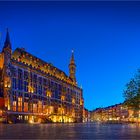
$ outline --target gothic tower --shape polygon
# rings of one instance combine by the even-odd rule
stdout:
[[[3,91],[5,106],[6,109],[10,110],[10,99],[9,99],[11,95],[10,92],[11,94],[11,56],[12,52],[10,39],[8,30],[7,28],[6,38],[4,44],[3,51],[2,49],[2,54],[4,59],[3,68],[2,75]]]
[[[69,69],[69,76],[73,81],[76,85],[76,75],[75,77],[76,70],[76,66],[74,58],[74,51],[72,49],[72,55],[70,60]]]
[[[12,52],[10,39],[9,32],[7,28],[6,38],[4,44],[4,46],[2,51],[4,54],[4,61],[5,61],[4,65],[8,65],[9,61],[10,57],[11,59],[11,54]]]

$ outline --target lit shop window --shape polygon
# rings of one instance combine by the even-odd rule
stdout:
[[[18,97],[18,111],[22,111],[22,97]]]
[[[20,120],[22,120],[22,115],[19,115],[18,118]]]
[[[25,116],[24,119],[27,120],[28,120],[28,116]]]

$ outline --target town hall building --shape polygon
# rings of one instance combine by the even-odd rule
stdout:
[[[77,84],[75,73],[76,73],[76,66],[74,58],[74,54],[72,51],[72,54],[69,65],[69,76],[64,72],[51,64],[44,61],[28,52],[23,48],[16,48],[13,52],[11,44],[8,29],[7,31],[6,37],[4,45],[0,54],[0,121],[4,121],[13,123],[20,122],[27,122],[31,123],[38,122],[82,122],[84,101],[83,98],[83,92],[81,88]]]

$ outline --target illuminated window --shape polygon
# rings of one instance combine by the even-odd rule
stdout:
[[[49,114],[51,114],[55,111],[54,110],[53,106],[50,106],[49,109]]]
[[[22,111],[22,97],[18,97],[18,111]]]
[[[59,107],[58,110],[58,114],[64,114],[64,108],[60,107],[62,108]]]
[[[0,116],[2,116],[2,110],[0,110]]]
[[[40,100],[38,103],[38,113],[42,113],[42,102]]]
[[[28,103],[26,102],[24,102],[24,112],[28,112]]]
[[[75,99],[73,97],[72,102],[72,104],[75,104]]]
[[[47,113],[47,110],[46,105],[43,105],[43,113]]]
[[[23,117],[26,119],[24,120],[28,120],[28,116]]]
[[[6,100],[5,105],[9,111],[11,109],[10,102],[10,97]]]
[[[37,113],[37,104],[33,104],[33,113]]]
[[[20,120],[22,120],[22,115],[19,115],[18,118]]]
[[[72,116],[75,117],[75,112],[73,108],[72,112]]]
[[[13,111],[16,111],[16,101],[13,101]]]

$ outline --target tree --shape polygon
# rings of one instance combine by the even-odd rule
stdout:
[[[140,111],[140,70],[138,70],[137,74],[126,84],[126,88],[124,92],[124,96],[125,100],[124,104],[129,108],[133,109],[135,115],[136,113],[137,115],[135,116],[139,117],[138,114],[139,109]]]

